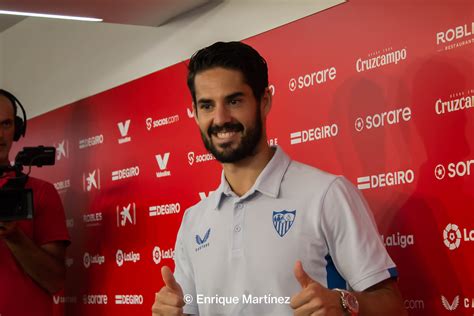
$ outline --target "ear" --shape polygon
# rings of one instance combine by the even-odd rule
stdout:
[[[271,91],[268,86],[265,90],[261,100],[261,107],[263,116],[265,117],[269,114],[272,104],[272,95]]]

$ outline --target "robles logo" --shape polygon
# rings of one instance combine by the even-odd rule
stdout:
[[[474,33],[474,21],[467,24],[461,25],[451,28],[447,30],[436,33],[436,43],[438,46],[444,44],[444,48],[438,49],[438,52],[445,50],[445,51],[450,50],[474,43],[474,40],[471,38]]]
[[[61,194],[61,193],[65,193],[70,187],[70,179],[66,179],[66,180],[59,181],[54,183],[54,186],[57,191]]]
[[[335,79],[336,77],[336,67],[331,67],[326,69],[320,70],[310,73],[299,76],[295,79],[296,78],[291,78],[289,82],[289,89],[292,93],[297,89],[301,89],[311,87],[317,84],[322,84]]]
[[[354,126],[355,126],[356,131],[361,132],[365,127],[367,130],[380,127],[387,125],[392,125],[397,124],[403,121],[408,122],[411,118],[412,113],[410,107],[406,107],[371,115],[368,115],[365,119],[360,117],[356,119]]]

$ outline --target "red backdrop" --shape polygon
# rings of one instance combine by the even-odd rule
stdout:
[[[327,10],[246,40],[268,59],[274,102],[269,121],[269,140],[283,147],[293,158],[337,174],[343,174],[362,190],[374,213],[386,246],[399,268],[401,288],[407,308],[412,315],[443,315],[451,311],[457,315],[472,315],[474,311],[474,273],[472,268],[474,243],[474,163],[473,144],[474,82],[473,78],[474,26],[473,1],[423,3],[356,0]],[[18,145],[55,145],[58,150],[56,166],[33,170],[33,174],[55,183],[64,203],[72,241],[66,262],[68,266],[67,285],[64,293],[54,296],[57,315],[64,311],[68,315],[149,315],[155,292],[162,287],[160,272],[161,265],[173,266],[174,242],[184,210],[217,188],[221,167],[207,155],[193,119],[188,116],[192,103],[185,84],[186,64],[181,63],[32,119],[29,123],[28,137]]]

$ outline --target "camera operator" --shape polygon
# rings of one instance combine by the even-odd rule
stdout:
[[[35,178],[29,177],[24,187],[33,191],[34,216],[32,220],[0,221],[0,316],[37,315],[52,315],[52,294],[62,289],[65,279],[65,257],[66,249],[70,242],[65,222],[64,210],[59,195],[52,184]],[[26,116],[23,108],[17,99],[10,93],[0,88],[0,189],[19,175],[10,167],[9,154],[13,142],[24,136],[26,129]],[[20,118],[17,114],[18,106],[22,109],[24,119]]]

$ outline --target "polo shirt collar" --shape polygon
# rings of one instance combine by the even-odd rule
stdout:
[[[275,146],[275,153],[258,177],[256,181],[252,187],[242,198],[248,197],[256,191],[274,198],[279,196],[281,182],[291,161],[289,157],[279,146]],[[218,210],[224,196],[230,196],[235,195],[232,190],[225,177],[224,171],[221,172],[221,182],[216,191],[215,197],[211,205],[214,209]]]

